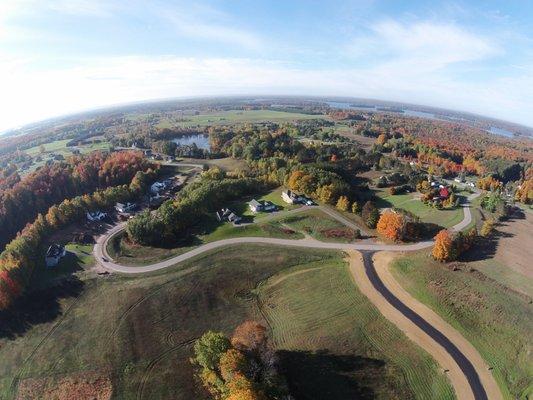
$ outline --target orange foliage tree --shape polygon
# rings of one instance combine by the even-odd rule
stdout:
[[[381,215],[377,224],[377,231],[382,235],[389,239],[393,240],[397,242],[402,240],[404,234],[406,222],[404,216],[400,214],[393,211],[386,211]]]
[[[443,228],[435,237],[435,243],[432,252],[433,257],[437,260],[442,262],[453,261],[456,257],[456,253],[455,248],[454,241],[449,231]]]

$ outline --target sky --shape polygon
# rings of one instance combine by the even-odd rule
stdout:
[[[0,131],[43,119],[98,107],[153,99],[227,95],[284,95],[351,96],[413,103],[471,112],[533,126],[533,0],[443,2],[439,1],[395,1],[361,0],[357,1],[241,0],[224,1],[118,0],[0,0]]]

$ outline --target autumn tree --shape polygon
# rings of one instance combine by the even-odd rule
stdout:
[[[355,200],[352,204],[351,208],[351,212],[355,214],[359,214],[361,212],[361,208],[358,202],[356,201]]]
[[[453,239],[449,231],[443,228],[435,237],[435,241],[434,246],[432,252],[433,257],[437,260],[443,262],[451,261],[455,259],[457,255],[456,253]]]
[[[347,197],[348,196],[340,196],[337,201],[336,208],[342,211],[348,211],[349,207],[350,207],[350,203]]]
[[[482,226],[480,231],[480,235],[483,237],[489,237],[493,231],[494,229],[495,221],[491,218],[489,218],[485,220]]]
[[[377,231],[383,236],[396,242],[400,241],[403,239],[406,223],[404,216],[399,213],[392,211],[386,211],[381,215],[377,224]]]

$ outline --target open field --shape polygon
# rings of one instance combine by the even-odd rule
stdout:
[[[2,325],[0,343],[0,398],[13,399],[18,385],[22,392],[46,400],[41,387],[60,389],[72,398],[96,381],[102,399],[112,389],[114,399],[207,399],[206,394],[195,382],[189,360],[193,341],[208,329],[230,333],[235,326],[247,319],[261,320],[268,325],[290,384],[301,398],[423,399],[432,398],[454,398],[444,374],[438,371],[434,362],[387,322],[356,288],[340,253],[320,250],[294,250],[269,246],[241,246],[223,249],[204,255],[167,271],[135,278],[121,276],[85,277],[69,290],[52,289],[33,294],[33,300],[43,311],[40,320],[22,322],[24,313]],[[16,327],[17,335],[9,335]]]
[[[461,207],[448,210],[439,210],[433,207],[430,207],[414,197],[412,193],[405,194],[391,195],[384,190],[380,190],[376,194],[380,199],[377,204],[378,207],[383,208],[388,208],[393,207],[403,209],[419,217],[422,222],[436,224],[445,228],[450,227],[460,222],[463,218],[463,212]]]
[[[355,241],[354,230],[345,226],[345,225],[321,211],[320,209],[313,209],[285,217],[279,220],[279,222],[299,232],[307,234],[313,238],[322,241],[328,241],[348,243]]]
[[[434,261],[426,252],[422,251],[396,260],[392,266],[393,274],[402,286],[417,299],[427,305],[465,336],[467,340],[473,344],[490,366],[505,398],[512,399],[527,399],[533,394],[533,384],[531,380],[533,373],[533,359],[531,353],[533,314],[530,297],[515,291],[489,278],[479,271],[473,270],[473,263],[455,263],[458,270],[454,271],[444,265]]]
[[[526,245],[531,238],[531,232],[533,232],[533,214],[520,212],[509,219],[498,223],[493,238],[485,242],[485,244],[467,254],[467,259],[472,267],[480,271],[489,277],[508,287],[521,292],[533,298],[533,269],[532,265],[533,251],[530,246]]]
[[[241,159],[237,159],[230,157],[214,159],[199,159],[183,157],[180,158],[180,162],[198,164],[218,167],[222,170],[227,171],[244,170],[248,170],[247,162]]]
[[[326,116],[320,115],[314,115],[267,110],[229,110],[231,111],[214,112],[209,114],[193,115],[188,115],[184,117],[185,121],[172,121],[162,120],[157,126],[161,128],[169,128],[173,126],[188,127],[216,125],[221,125],[239,123],[279,122],[299,120],[324,118]]]

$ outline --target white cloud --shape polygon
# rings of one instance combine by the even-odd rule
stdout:
[[[194,39],[200,39],[235,45],[250,50],[258,50],[263,46],[263,41],[258,35],[251,31],[246,29],[237,27],[237,22],[233,20],[230,16],[217,9],[215,9],[204,4],[192,4],[192,3],[174,7],[156,8],[156,12],[159,17],[170,22],[178,34]]]
[[[371,26],[371,34],[354,38],[348,49],[354,56],[373,59],[387,58],[390,64],[399,66],[411,64],[414,68],[423,68],[427,70],[434,70],[443,68],[456,63],[482,60],[497,55],[501,54],[502,50],[498,44],[490,38],[469,32],[455,25],[423,21],[410,24],[405,24],[392,20],[384,20]]]
[[[376,98],[439,106],[474,112],[533,125],[533,120],[529,111],[533,106],[533,93],[526,88],[533,87],[533,68],[529,68],[523,75],[482,83],[460,83],[444,76],[408,74],[405,70],[399,75],[386,68],[368,69],[303,69],[295,65],[283,62],[253,59],[195,58],[184,58],[172,56],[156,57],[117,57],[85,60],[82,65],[72,68],[33,71],[27,61],[18,59],[0,60],[0,85],[3,89],[0,101],[3,117],[0,123],[0,130],[35,120],[101,106],[159,98],[218,95],[245,94],[341,95]]]

